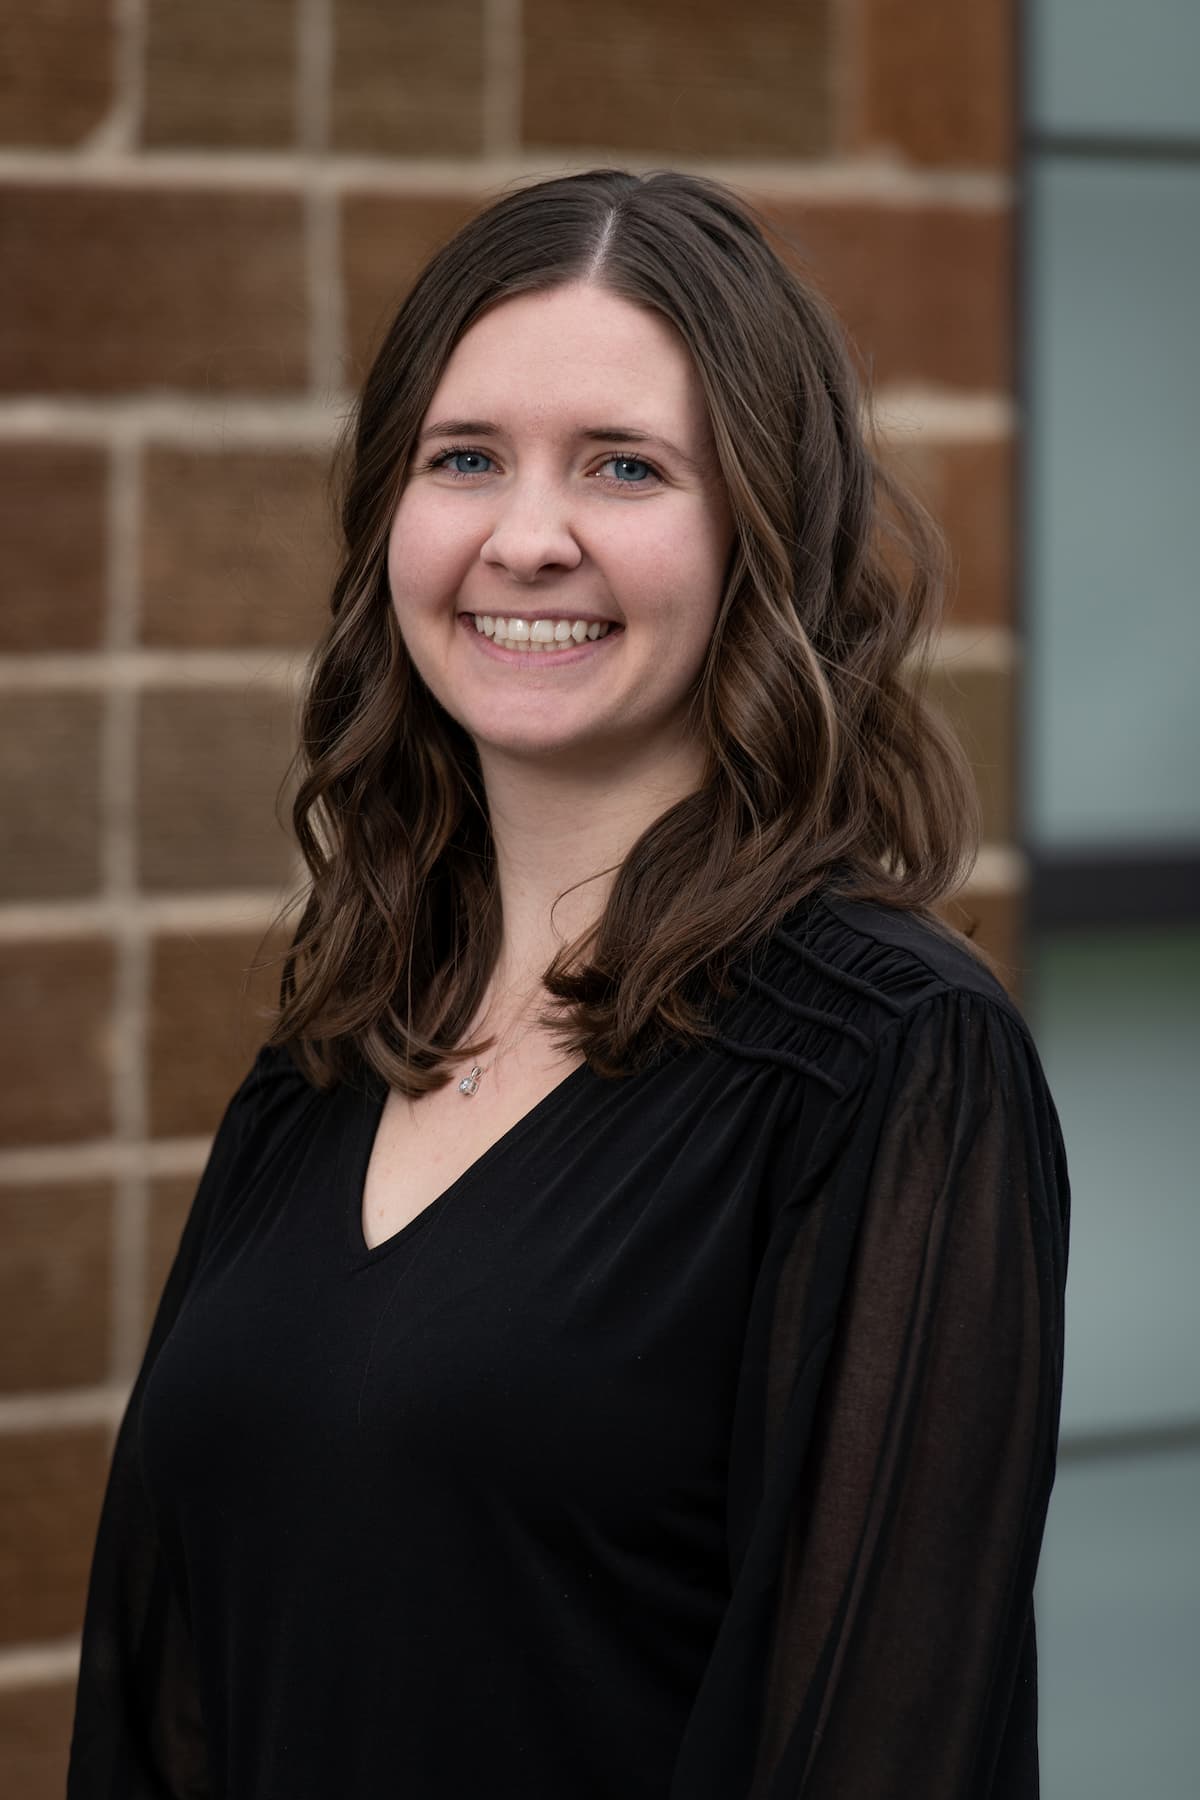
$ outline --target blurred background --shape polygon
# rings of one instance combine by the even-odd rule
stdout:
[[[61,1794],[84,1585],[111,1439],[212,1129],[257,1045],[271,976],[245,974],[297,869],[275,811],[304,653],[319,630],[333,564],[327,459],[372,346],[412,272],[455,225],[509,182],[607,163],[681,166],[725,178],[776,221],[846,321],[869,371],[885,450],[948,530],[957,576],[934,679],[977,768],[987,842],[954,917],[992,950],[1035,1027],[1064,1123],[1075,1190],[1062,1451],[1038,1587],[1046,1800],[1193,1796],[1200,1764],[1200,1356],[1196,1115],[1200,1093],[1200,627],[1194,550],[1200,405],[1200,7],[1190,0],[679,0],[445,0],[0,0],[0,1487],[0,1791],[27,1800]]]

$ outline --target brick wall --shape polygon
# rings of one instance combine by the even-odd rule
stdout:
[[[272,804],[287,757],[297,670],[320,617],[331,568],[325,457],[375,330],[425,252],[502,181],[605,161],[692,166],[734,181],[798,238],[874,366],[879,407],[894,454],[950,529],[960,577],[938,683],[974,748],[989,839],[970,899],[984,938],[1015,967],[1021,867],[1012,850],[1010,0],[637,0],[460,0],[441,9],[381,0],[4,0],[0,8],[0,684],[0,974],[4,1022],[0,1087],[0,1789],[28,1800],[60,1793],[83,1585],[109,1445],[157,1290],[218,1113],[258,1040],[255,1007],[268,978],[242,976],[294,866]]]

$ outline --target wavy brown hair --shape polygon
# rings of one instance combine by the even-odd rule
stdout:
[[[330,627],[313,655],[302,714],[294,827],[309,873],[302,913],[284,961],[273,1043],[288,1042],[311,1080],[326,1087],[362,1064],[412,1096],[445,1084],[453,1061],[481,1054],[493,1039],[459,1042],[477,1015],[499,952],[502,924],[486,798],[474,743],[432,696],[409,658],[391,606],[386,571],[387,537],[419,429],[452,349],[482,313],[513,296],[585,279],[666,318],[683,338],[700,377],[736,528],[725,588],[688,721],[708,751],[704,783],[643,831],[618,868],[600,919],[544,971],[548,1019],[559,1041],[605,1076],[631,1072],[669,1043],[707,1036],[706,996],[728,991],[727,966],[817,886],[926,914],[962,882],[976,843],[976,806],[970,774],[955,740],[920,694],[941,592],[942,544],[929,519],[880,466],[864,436],[860,382],[842,330],[825,301],[786,266],[753,213],[722,186],[689,175],[601,170],[526,187],[487,207],[433,257],[403,301],[369,373],[344,446],[343,559],[332,590]]]

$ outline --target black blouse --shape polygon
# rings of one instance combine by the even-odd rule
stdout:
[[[198,1191],[118,1439],[94,1557],[70,1765],[70,1800],[862,1800],[1029,1800],[1038,1793],[1033,1583],[1054,1470],[1062,1375],[1068,1188],[1057,1118],[1022,1017],[970,954],[912,916],[824,897],[807,901],[736,966],[737,995],[717,1004],[718,1040],[615,1082],[578,1067],[411,1223],[371,1250],[361,1236],[361,1190],[384,1095],[372,1080],[317,1093],[283,1051],[264,1049],[227,1110]]]

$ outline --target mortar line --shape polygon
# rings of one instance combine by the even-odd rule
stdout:
[[[829,109],[829,135],[832,146],[850,146],[861,141],[864,113],[864,71],[865,23],[863,17],[863,0],[842,0],[841,4],[833,7],[828,13],[830,38],[828,64],[832,88]]]
[[[519,152],[521,136],[522,92],[522,0],[485,0],[483,19],[483,82],[481,133],[484,156],[491,158],[505,157]]]
[[[269,691],[300,698],[307,653],[263,652],[248,667],[246,653],[238,651],[126,651],[100,655],[92,653],[53,653],[0,657],[0,692],[95,691],[132,698],[144,688],[192,690],[210,688]],[[997,659],[1009,661],[1016,638],[1009,627],[964,623],[944,626],[936,653],[940,660],[954,660],[964,666],[995,666]],[[134,899],[132,878],[122,880],[121,898],[131,903]],[[128,778],[132,789],[132,764]]]
[[[144,133],[146,86],[146,74],[149,46],[149,0],[122,0],[128,6],[131,18],[130,33],[130,109],[132,144],[140,146]]]
[[[146,1134],[144,1048],[147,1003],[148,955],[145,933],[131,906],[137,895],[137,753],[139,697],[134,685],[114,678],[116,668],[136,651],[138,634],[142,451],[137,435],[121,425],[114,432],[110,494],[108,655],[101,664],[108,679],[103,777],[104,897],[113,913],[116,969],[112,1019],[111,1103],[114,1135],[118,1142],[139,1144]],[[148,1197],[147,1178],[134,1166],[117,1172],[113,1193],[110,1370],[116,1377],[130,1373],[140,1345]]]
[[[133,1174],[146,1178],[199,1175],[213,1141],[207,1137],[156,1140],[140,1145],[118,1143],[111,1138],[72,1146],[50,1145],[0,1151],[0,1185],[29,1187],[92,1181]]]
[[[330,0],[298,0],[295,21],[296,72],[294,98],[295,116],[295,139],[302,165],[307,165],[313,158],[323,158],[329,149],[333,66],[333,26]]]
[[[51,1391],[44,1390],[0,1396],[0,1433],[34,1432],[85,1427],[97,1424],[110,1426],[120,1411],[128,1392],[128,1384],[111,1382],[102,1386]]]
[[[314,397],[263,402],[186,395],[92,401],[51,397],[0,399],[0,439],[61,437],[109,445],[115,433],[126,432],[146,442],[215,452],[232,446],[268,450],[276,448],[331,451],[354,398],[348,386]],[[1011,395],[997,390],[963,390],[907,382],[881,385],[873,393],[869,415],[878,430],[900,436],[927,435],[960,439],[1011,435],[1016,411]]]
[[[113,936],[128,927],[150,935],[197,934],[214,936],[264,930],[278,915],[286,893],[272,889],[191,891],[166,895],[139,895],[128,902],[107,898],[0,903],[0,942],[53,941],[92,935]],[[300,865],[292,869],[287,891],[291,892],[303,875]]]
[[[80,1638],[76,1637],[18,1648],[0,1650],[0,1691],[12,1692],[73,1681],[77,1675],[80,1652]]]
[[[716,179],[765,199],[861,201],[904,209],[944,204],[967,211],[993,212],[1010,208],[1015,192],[1012,176],[998,172],[913,166],[885,154],[766,161],[673,157],[672,167]],[[100,144],[85,160],[72,151],[0,149],[0,180],[31,185],[213,191],[264,190],[300,193],[307,179],[311,154],[301,149],[257,152],[212,150],[112,149]],[[611,162],[612,148],[602,144],[573,146],[569,154],[520,150],[488,157],[434,158],[330,154],[321,158],[312,178],[335,194],[352,188],[403,194],[488,194],[512,184]],[[662,166],[658,157],[643,166]]]
[[[109,62],[111,81],[110,103],[104,116],[79,145],[77,154],[103,160],[132,153],[136,147],[139,128],[143,79],[142,64],[142,42],[144,23],[142,0],[110,0],[112,28]]]
[[[174,688],[234,687],[241,690],[294,691],[302,679],[306,652],[185,651],[129,650],[105,654],[66,652],[0,656],[0,691],[39,691],[45,689],[134,693],[145,687]]]
[[[314,400],[324,409],[332,410],[335,401],[345,396],[346,350],[343,285],[340,264],[340,211],[337,197],[315,185],[305,194],[305,256],[309,319],[308,355],[310,384]]]
[[[318,403],[308,396],[263,400],[181,393],[174,396],[113,396],[98,400],[44,396],[0,399],[0,435],[8,437],[41,437],[51,434],[107,445],[117,430],[131,433],[147,443],[177,445],[195,450],[222,450],[230,446],[255,449],[330,449],[352,397],[348,390]]]
[[[338,390],[341,376],[342,330],[340,280],[338,264],[338,196],[321,177],[330,142],[334,52],[333,21],[330,0],[299,0],[296,18],[296,140],[300,152],[303,199],[305,280],[308,308],[308,356],[310,389],[319,399]]]

